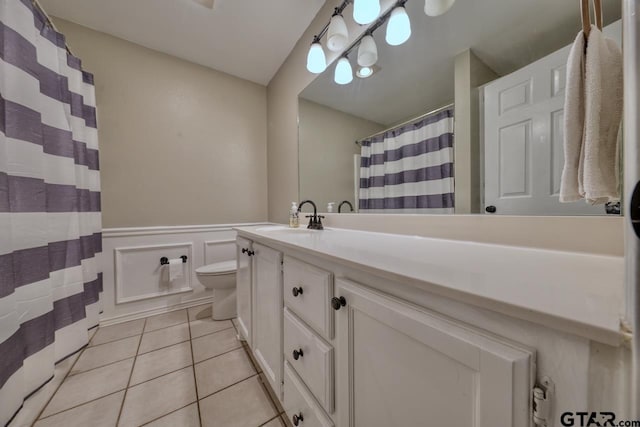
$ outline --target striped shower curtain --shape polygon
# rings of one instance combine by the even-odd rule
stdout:
[[[454,109],[452,107],[423,118],[416,122],[406,124],[368,139],[361,141],[361,155],[359,201],[359,211],[363,213],[414,213],[445,214],[454,212],[454,174],[453,149]]]
[[[98,324],[103,277],[100,271],[101,233],[100,190],[95,100],[92,75],[82,70],[80,60],[66,53],[64,37],[49,26],[46,17],[28,0],[0,0],[0,358],[0,426],[6,425],[19,409],[24,399],[52,378],[55,363],[84,347],[88,341],[88,330]]]

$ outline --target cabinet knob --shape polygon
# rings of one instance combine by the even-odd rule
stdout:
[[[246,248],[242,248],[242,253],[244,254],[248,252],[248,249]]]
[[[293,356],[294,360],[298,360],[299,358],[304,356],[302,348],[297,350],[293,350]]]
[[[331,305],[334,310],[338,310],[342,307],[346,306],[346,300],[345,298],[341,296],[342,297],[333,297],[331,300]]]
[[[490,205],[485,208],[485,211],[488,213],[495,213],[497,210],[496,206]]]
[[[250,256],[254,256],[255,252],[253,251],[247,250],[247,255]]]
[[[292,293],[294,297],[298,297],[298,295],[302,295],[303,293],[303,289],[300,285],[299,287],[295,287],[292,289]]]
[[[304,421],[302,413],[298,413],[300,414],[294,414],[292,418],[292,423],[293,421],[294,426],[298,426],[299,424],[300,423]]]

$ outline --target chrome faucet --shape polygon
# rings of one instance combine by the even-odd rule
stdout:
[[[345,200],[341,202],[338,207],[338,213],[341,213],[341,208],[344,204],[348,204],[351,212],[354,212],[354,209],[352,203],[347,200]]]
[[[299,203],[298,208],[298,212],[301,212],[302,206],[308,203],[312,205],[314,211],[313,215],[307,215],[306,217],[310,219],[307,229],[323,230],[323,225],[321,221],[324,216],[317,215],[317,206],[312,200],[306,200]]]

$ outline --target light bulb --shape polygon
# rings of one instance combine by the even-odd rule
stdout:
[[[374,38],[370,35],[366,35],[366,36],[362,38],[358,49],[357,55],[357,59],[358,65],[365,67],[370,67],[374,65],[377,61],[378,57],[377,48]]]
[[[343,17],[339,14],[335,14],[331,19],[328,30],[327,37],[327,46],[330,50],[335,52],[343,50],[348,44],[349,38],[347,27]]]
[[[324,72],[327,66],[325,54],[321,44],[316,41],[311,46],[308,53],[307,60],[307,67],[308,71],[312,73],[317,74]]]
[[[359,24],[364,25],[368,24],[372,22],[377,19],[380,13],[380,0],[354,0],[353,15],[354,21]]]
[[[353,79],[353,73],[351,65],[347,57],[341,57],[337,63],[335,70],[334,79],[335,83],[342,85],[349,84]]]
[[[398,6],[391,13],[387,26],[385,39],[388,44],[393,46],[397,46],[402,44],[408,40],[411,34],[411,27],[409,18],[405,9],[403,6]]]
[[[434,17],[439,16],[447,12],[454,4],[455,0],[425,0],[424,11],[426,15]]]
[[[356,75],[360,78],[365,78],[370,77],[373,73],[373,68],[366,66],[365,67],[361,67],[357,72]]]

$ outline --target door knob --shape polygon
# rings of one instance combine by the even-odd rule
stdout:
[[[333,297],[331,300],[331,305],[334,310],[338,310],[346,305],[346,300],[345,298],[341,296],[342,297]]]
[[[495,213],[497,210],[498,209],[494,206],[492,205],[485,207],[485,211],[488,213]]]
[[[294,297],[298,297],[298,295],[302,295],[303,293],[303,289],[300,285],[300,287],[295,287],[292,289],[292,293]]]
[[[304,356],[302,348],[297,350],[293,350],[293,356],[294,360],[298,360],[299,358]]]
[[[293,421],[294,426],[298,426],[300,422],[302,422],[304,421],[302,413],[298,413],[300,414],[294,414],[292,418],[292,423]]]

